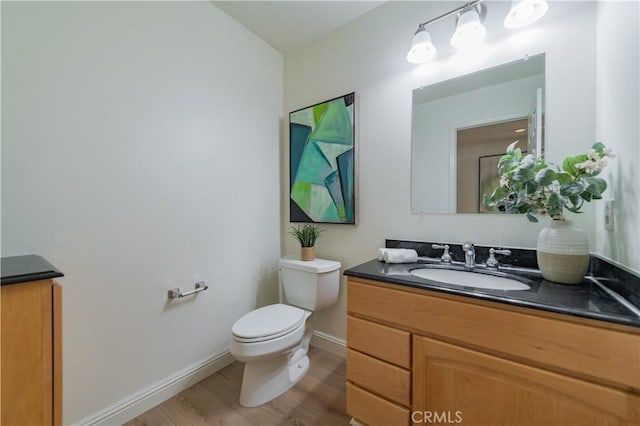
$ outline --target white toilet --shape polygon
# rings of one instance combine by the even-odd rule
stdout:
[[[284,258],[279,261],[280,303],[263,307],[248,313],[236,321],[232,328],[233,337],[230,348],[231,354],[238,360],[245,363],[244,373],[239,403],[245,407],[254,407],[268,402],[284,393],[300,380],[309,369],[308,347],[312,334],[312,329],[306,323],[313,311],[324,309],[337,301],[339,289],[341,263],[336,261],[317,259],[310,261],[303,261],[293,258]]]

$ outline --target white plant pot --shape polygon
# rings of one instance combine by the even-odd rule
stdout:
[[[543,276],[546,280],[564,284],[578,284],[582,283],[589,267],[589,245],[586,233],[580,229],[573,226],[572,222],[565,220],[553,220],[549,226],[542,229],[538,235],[537,248],[537,261]]]

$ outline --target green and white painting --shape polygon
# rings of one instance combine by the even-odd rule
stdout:
[[[289,113],[290,129],[290,222],[336,223],[356,224],[355,203],[354,103],[355,92],[334,99]]]

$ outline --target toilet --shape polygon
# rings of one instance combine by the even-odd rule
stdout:
[[[231,354],[245,365],[239,403],[245,407],[254,407],[268,402],[284,393],[299,381],[309,370],[309,360],[307,353],[313,330],[307,322],[313,312],[324,309],[337,301],[339,289],[341,264],[336,261],[317,259],[310,261],[302,261],[295,258],[284,258],[279,261],[279,281],[280,303],[259,308],[246,314],[236,321],[232,328]]]

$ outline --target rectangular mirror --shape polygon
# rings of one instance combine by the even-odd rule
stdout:
[[[510,143],[520,140],[518,147],[539,157],[544,151],[544,109],[545,63],[544,54],[527,58],[413,90],[412,116],[411,195],[412,213],[495,213],[482,205],[483,193],[491,194],[494,187],[498,185],[497,166],[500,157]]]

